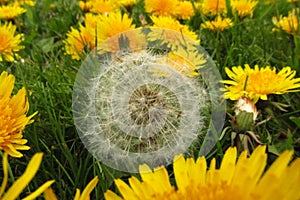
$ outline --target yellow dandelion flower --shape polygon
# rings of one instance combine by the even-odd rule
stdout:
[[[3,200],[13,200],[17,199],[23,190],[29,183],[33,178],[38,170],[42,160],[43,153],[36,153],[32,158],[27,166],[23,175],[16,180],[13,184],[8,190],[9,191],[5,192],[6,184],[7,186],[8,176],[8,156],[5,152],[3,158],[3,170],[4,174],[2,183],[0,189],[0,199]],[[36,190],[23,199],[26,200],[31,200],[36,198],[47,189],[50,185],[54,183],[53,179],[52,181],[48,181],[41,186]]]
[[[193,32],[188,29],[188,26],[180,24],[177,20],[169,16],[163,16],[155,17],[157,16],[152,16],[151,19],[152,20],[154,24],[153,27],[157,27],[162,28],[169,29],[180,32],[185,35],[188,36],[193,39],[196,40],[198,39],[198,36]],[[161,37],[158,35],[164,34],[164,37],[163,37],[168,44],[171,44],[176,46],[178,42],[178,37],[171,32],[167,32],[163,31],[164,32],[155,31],[157,32],[150,33],[149,35],[150,41],[152,37],[156,39]]]
[[[277,30],[283,30],[288,33],[293,34],[293,33],[298,34],[299,34],[299,23],[300,19],[299,15],[300,11],[299,9],[293,9],[288,15],[287,17],[282,17],[282,14],[279,19],[279,20],[275,17],[272,18],[273,23],[277,28]],[[275,28],[274,30],[276,30]]]
[[[171,66],[176,70],[181,73],[187,76],[188,77],[195,77],[200,75],[198,71],[196,70],[200,68],[198,68],[190,61],[186,59],[180,55],[175,52],[170,52],[165,56],[163,57],[158,60],[158,63],[167,64]],[[159,71],[154,71],[160,76],[166,76],[166,72],[158,70]]]
[[[295,92],[300,90],[295,90],[300,87],[300,78],[294,78],[296,71],[292,71],[290,67],[285,67],[277,73],[275,68],[271,69],[270,65],[264,68],[260,68],[256,64],[253,70],[248,64],[246,64],[244,69],[240,66],[234,67],[230,70],[229,68],[225,68],[225,71],[231,80],[227,80],[221,81],[227,85],[223,89],[225,92],[225,99],[238,100],[242,96],[246,96],[252,100],[256,103],[260,99],[267,100],[267,95],[272,94],[282,94],[290,92]]]
[[[70,31],[66,34],[67,38],[62,42],[65,44],[65,48],[66,54],[71,55],[72,59],[78,60],[86,53],[85,50],[88,51],[94,48],[95,47],[96,37],[96,31],[97,21],[99,21],[99,15],[94,15],[90,13],[89,13],[85,15],[85,25],[84,27],[81,23],[79,26],[79,30],[75,29],[76,28],[71,27],[71,31]]]
[[[154,15],[166,16],[170,16],[176,14],[175,12],[178,4],[178,0],[145,0],[145,6],[146,12],[152,13]]]
[[[126,7],[130,7],[136,4],[137,2],[137,0],[119,0],[118,3],[119,1],[120,5],[122,5]]]
[[[0,61],[2,61],[4,57],[4,59],[9,62],[14,61],[15,58],[19,58],[19,55],[15,52],[17,52],[25,47],[23,46],[20,45],[20,44],[23,39],[23,35],[21,34],[14,35],[16,30],[16,26],[11,23],[6,23],[2,25],[0,22]]]
[[[252,17],[254,10],[258,3],[258,0],[231,0],[230,3],[232,10],[235,14],[236,11],[238,15],[241,19],[242,18],[246,16],[250,16]]]
[[[158,168],[153,171],[146,165],[140,166],[140,174],[142,181],[134,177],[129,178],[129,185],[120,179],[115,180],[115,183],[118,188],[122,198],[109,190],[104,195],[106,200],[148,200],[165,199],[180,200],[184,199],[197,200],[234,199],[241,199],[250,200],[259,199],[263,200],[272,199],[283,199],[296,200],[300,198],[299,188],[300,186],[300,157],[289,165],[293,152],[287,151],[281,154],[265,173],[264,172],[267,160],[267,155],[265,152],[266,146],[258,146],[249,158],[247,156],[247,151],[242,152],[237,161],[237,148],[229,148],[225,153],[220,168],[216,169],[216,161],[214,158],[210,164],[209,170],[207,170],[207,163],[204,157],[198,158],[195,162],[193,158],[184,159],[183,155],[177,156],[174,160],[173,167],[177,188],[171,185],[167,170],[163,167]]]
[[[98,29],[97,30],[97,38],[98,42],[101,42],[117,34],[125,31],[134,29],[135,27],[136,26],[132,24],[132,20],[126,13],[122,16],[123,15],[119,12],[115,12],[117,13],[109,13],[109,15],[104,15],[100,16],[100,19],[98,23],[97,24]]]
[[[17,5],[11,4],[13,5],[4,5],[0,6],[0,19],[10,20],[14,19],[20,15],[26,12],[26,9]]]
[[[98,182],[98,177],[94,177],[88,184],[80,195],[80,189],[76,189],[76,193],[74,199],[75,200],[86,200],[90,199],[90,194],[92,191],[96,186]],[[44,193],[45,197],[45,200],[58,200],[57,196],[55,194],[51,188],[47,188]]]
[[[23,133],[22,133],[25,128],[25,126],[33,122],[32,117],[37,114],[37,112],[27,117],[26,115],[29,109],[29,104],[27,99],[26,94],[25,88],[20,89],[12,98],[10,97],[14,87],[15,76],[9,75],[5,71],[0,74],[0,149],[6,151],[10,156],[17,157],[22,157],[23,155],[17,150],[27,150],[31,147],[24,145],[27,143],[27,139],[23,139]]]
[[[93,2],[89,1],[84,2],[86,1],[79,1],[78,4],[81,10],[85,12],[89,12],[92,8],[93,6]]]
[[[217,30],[224,31],[226,29],[228,29],[234,25],[231,19],[229,18],[224,18],[223,20],[221,16],[219,16],[213,21],[204,22],[204,24],[201,24],[201,28],[205,29],[209,29],[213,31],[219,31]]]
[[[184,20],[188,19],[194,15],[194,9],[192,3],[189,1],[180,1],[177,6],[175,12],[177,17],[181,19],[185,19]]]
[[[226,0],[202,0],[204,1],[200,4],[202,12],[202,13],[206,15],[209,14],[215,15],[218,14],[227,13]]]
[[[92,7],[90,10],[92,12],[100,14],[105,14],[110,13],[116,11],[119,7],[119,3],[114,1],[106,0],[95,0],[97,1],[93,2]]]
[[[26,4],[26,5],[31,6],[35,6],[36,2],[33,0],[18,0],[14,2],[14,5],[19,6]]]

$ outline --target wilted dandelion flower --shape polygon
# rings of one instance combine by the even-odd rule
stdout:
[[[282,17],[282,14],[278,20],[276,17],[273,17],[272,19],[273,23],[277,28],[277,30],[283,30],[288,33],[291,34],[299,34],[299,23],[300,19],[299,15],[300,11],[299,9],[293,9],[288,15],[287,17]],[[274,30],[276,30],[275,28]]]
[[[10,62],[16,60],[14,59],[19,57],[19,55],[15,52],[17,52],[25,47],[20,45],[20,44],[23,38],[22,39],[23,35],[21,34],[19,34],[15,35],[16,27],[15,25],[12,25],[12,23],[8,23],[2,24],[0,22],[0,61],[4,60],[3,59]]]
[[[34,177],[38,170],[41,163],[43,154],[41,153],[36,153],[32,158],[27,166],[25,171],[22,176],[17,179],[9,189],[5,192],[6,184],[7,186],[8,176],[8,157],[7,153],[4,153],[3,158],[2,164],[3,168],[3,181],[0,188],[0,199],[3,200],[12,200],[17,199],[24,189],[30,182]],[[50,187],[50,185],[54,183],[54,180],[50,181],[48,181],[41,186],[36,190],[33,192],[31,192],[27,197],[23,198],[28,200],[35,199],[49,187]]]
[[[225,92],[225,99],[238,100],[242,96],[246,96],[252,100],[256,103],[260,99],[267,100],[267,95],[272,94],[284,94],[284,93],[300,91],[296,89],[300,87],[300,78],[294,78],[296,74],[296,71],[292,71],[290,67],[285,67],[276,74],[276,68],[271,69],[271,67],[269,66],[263,68],[259,68],[256,64],[253,70],[248,64],[246,64],[244,69],[240,66],[234,67],[230,70],[229,68],[225,68],[226,73],[231,80],[227,80],[221,81],[227,85],[223,89]]]
[[[173,167],[176,184],[176,189],[170,182],[167,170],[163,167],[156,168],[153,172],[147,165],[140,165],[140,174],[142,181],[133,176],[129,179],[128,184],[120,179],[116,179],[115,183],[119,190],[121,197],[109,190],[104,195],[106,200],[142,200],[147,199],[151,200],[162,199],[183,200],[181,199],[200,200],[233,199],[243,199],[248,200],[261,199],[265,200],[272,199],[283,199],[296,200],[300,198],[300,194],[298,189],[300,186],[300,159],[298,158],[289,165],[293,152],[289,151],[282,153],[270,167],[264,172],[267,162],[267,155],[265,152],[265,146],[258,146],[249,158],[247,156],[247,151],[242,152],[237,161],[237,152],[236,148],[229,148],[225,153],[220,168],[216,170],[216,159],[211,160],[209,169],[207,171],[207,163],[204,157],[198,158],[196,161],[192,158],[186,159],[181,155],[174,158]]]
[[[14,4],[10,4],[8,5],[4,5],[0,6],[0,19],[10,20],[14,19],[20,15],[26,12],[26,9],[20,6]]]
[[[201,23],[201,28],[205,29],[209,29],[213,31],[225,31],[223,30],[228,29],[234,25],[231,19],[229,18],[223,18],[220,16],[218,16],[215,20],[211,21],[207,21],[202,24]]]
[[[6,72],[2,72],[0,76],[0,111],[1,109],[0,117],[0,149],[6,151],[10,156],[17,157],[22,157],[23,154],[20,153],[19,150],[27,150],[31,147],[24,145],[27,143],[27,139],[23,139],[23,131],[25,128],[25,126],[33,122],[32,118],[36,113],[33,114],[27,117],[26,115],[29,109],[29,104],[27,99],[26,94],[25,88],[20,89],[14,97],[10,97],[14,87],[15,76],[10,75]]]
[[[84,189],[82,192],[83,193],[80,193],[80,189],[76,189],[76,193],[74,199],[75,200],[86,200],[90,199],[90,194],[92,191],[96,186],[98,182],[98,178],[97,176],[93,178]],[[57,196],[51,188],[47,188],[44,192],[44,194],[45,200],[58,200]]]
[[[171,16],[176,14],[175,12],[177,8],[178,2],[178,0],[145,0],[145,6],[146,12],[151,13],[154,15],[167,16]]]
[[[207,15],[209,14],[214,15],[218,14],[227,13],[226,0],[204,0],[202,1],[204,2],[200,3],[200,7],[202,11],[203,14]]]
[[[254,10],[258,3],[258,0],[230,0],[230,2],[231,8],[234,13],[237,12],[238,16],[241,18],[245,17],[246,16],[250,16],[252,17]]]

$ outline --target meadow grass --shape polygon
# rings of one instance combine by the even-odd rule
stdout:
[[[22,159],[10,159],[10,182],[14,182],[14,177],[20,177],[32,155],[37,152],[44,152],[44,157],[37,175],[27,188],[29,192],[45,181],[52,179],[56,180],[53,188],[60,199],[70,199],[75,193],[76,188],[82,188],[95,176],[99,176],[99,182],[93,193],[93,199],[103,199],[103,194],[108,188],[115,190],[112,184],[115,178],[129,175],[110,169],[92,157],[84,147],[76,131],[72,116],[72,89],[76,74],[81,65],[81,61],[73,61],[69,55],[65,55],[64,46],[62,42],[71,26],[77,26],[78,22],[82,20],[83,15],[75,0],[37,1],[35,7],[27,7],[27,12],[17,19],[18,31],[24,33],[26,39],[23,43],[26,48],[20,53],[24,61],[8,62],[0,62],[0,71],[7,71],[15,75],[16,79],[15,92],[23,86],[27,89],[30,105],[30,113],[39,112],[34,118],[35,122],[26,128],[25,135],[31,148]],[[272,16],[286,15],[293,5],[283,1],[278,1],[274,4],[266,5],[261,0],[254,12],[253,18],[247,17],[241,20],[233,15],[235,26],[223,32],[214,32],[198,28],[205,18],[198,13],[188,23],[191,29],[200,35],[201,44],[208,52],[215,62],[223,78],[227,79],[224,68],[241,65],[247,63],[251,65],[257,64],[261,66],[275,66],[279,69],[286,66],[291,66],[300,76],[300,35],[290,35],[282,31],[272,32],[273,27]],[[300,156],[300,93],[291,93],[282,95],[270,95],[269,100],[257,103],[260,113],[258,121],[266,121],[258,126],[254,127],[254,132],[259,135],[262,142],[269,144],[269,152],[274,156],[286,149],[294,149],[296,156]],[[228,114],[224,128],[224,136],[208,156],[209,160],[215,156],[219,161],[224,152],[231,143],[231,131],[231,119]],[[138,15],[145,12],[142,7],[143,2],[139,2],[132,12],[132,16],[138,25]],[[227,101],[227,112],[233,116],[232,106],[234,102]]]

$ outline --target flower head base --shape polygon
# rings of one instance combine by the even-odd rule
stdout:
[[[228,29],[234,25],[231,19],[229,18],[224,18],[223,20],[221,16],[219,16],[213,21],[204,22],[204,24],[201,24],[201,28],[213,30],[211,31],[225,31],[223,30]]]
[[[252,16],[255,8],[258,3],[258,0],[232,0],[230,1],[231,7],[233,12],[237,12],[238,16],[241,18],[248,16]]]
[[[13,157],[20,157],[23,155],[17,150],[27,150],[31,147],[24,145],[27,143],[27,139],[23,139],[23,131],[25,126],[33,122],[32,117],[37,113],[35,113],[30,116],[26,116],[29,108],[29,104],[27,99],[26,94],[25,88],[23,88],[15,95],[12,98],[10,97],[14,86],[14,81],[15,79],[13,75],[8,75],[7,72],[3,72],[0,76],[0,138],[0,149],[3,150]]]
[[[224,155],[220,168],[216,170],[216,161],[214,158],[210,164],[209,170],[207,170],[207,164],[204,157],[199,158],[195,162],[191,157],[185,160],[183,156],[177,156],[174,160],[173,166],[177,189],[170,183],[167,171],[164,167],[157,168],[153,171],[146,165],[140,165],[140,174],[142,182],[134,177],[129,178],[129,183],[128,185],[120,179],[114,180],[123,198],[118,196],[109,189],[105,194],[105,200],[138,200],[147,199],[151,200],[162,199],[182,200],[180,199],[201,200],[230,199],[240,199],[253,200],[258,198],[263,200],[272,199],[289,199],[296,200],[300,198],[298,190],[300,186],[300,159],[295,160],[292,164],[288,165],[293,152],[285,152],[279,156],[275,162],[270,166],[268,170],[264,173],[267,157],[265,150],[265,146],[259,146],[254,151],[251,156],[247,159],[247,151],[242,152],[237,161],[237,152],[236,148],[229,148]]]
[[[20,45],[23,35],[21,34],[14,35],[16,30],[16,26],[11,23],[7,23],[3,24],[0,23],[0,61],[2,61],[4,57],[4,59],[9,62],[14,61],[14,59],[19,57],[19,55],[15,52],[17,52],[25,47]]]
[[[12,4],[14,5],[6,5],[0,6],[0,19],[11,20],[15,19],[17,17],[22,14],[26,12],[26,8],[25,10],[24,8],[19,6],[20,5],[16,5]]]
[[[4,153],[2,164],[3,164],[3,173],[4,171],[3,181],[0,188],[0,199],[3,200],[12,200],[17,199],[23,190],[29,183],[34,177],[39,168],[39,167],[41,163],[43,154],[41,153],[36,153],[32,158],[27,166],[25,171],[23,175],[18,179],[15,182],[8,190],[5,194],[5,189],[7,184],[8,178],[8,157],[7,153]],[[25,198],[23,199],[33,199],[37,198],[40,194],[54,183],[53,179],[52,181],[48,181],[41,186],[35,191],[33,192]]]
[[[294,9],[287,15],[289,16],[285,17],[280,16],[279,20],[275,17],[272,18],[272,20],[274,24],[277,28],[272,30],[283,30],[288,33],[291,34],[299,34],[299,26],[300,16],[299,18],[300,9]]]
[[[253,70],[248,64],[245,64],[244,70],[241,66],[233,67],[231,71],[229,68],[225,68],[226,74],[233,80],[225,80],[221,82],[227,84],[223,90],[225,93],[225,99],[237,100],[244,95],[256,103],[260,99],[267,100],[267,95],[272,94],[282,94],[290,92],[296,92],[300,85],[300,78],[294,78],[296,72],[289,67],[285,67],[277,73],[275,68],[272,69],[268,66],[264,68],[260,68],[257,64]]]

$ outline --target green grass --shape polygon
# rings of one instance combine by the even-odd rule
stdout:
[[[72,116],[72,89],[76,74],[82,62],[72,60],[64,51],[64,46],[62,42],[71,26],[77,26],[78,22],[82,20],[83,14],[77,6],[77,1],[71,0],[44,0],[37,2],[36,7],[27,7],[28,11],[17,20],[15,24],[19,24],[18,31],[25,34],[25,39],[23,43],[26,47],[21,53],[24,63],[18,61],[12,63],[0,62],[0,72],[5,70],[15,75],[16,81],[15,92],[23,86],[27,89],[30,105],[30,114],[38,111],[34,123],[26,127],[25,136],[31,149],[20,159],[9,158],[12,177],[9,182],[12,182],[23,173],[25,167],[34,153],[39,152],[44,152],[43,162],[35,178],[28,186],[28,191],[32,191],[47,180],[53,179],[56,181],[53,188],[60,199],[68,199],[75,194],[76,188],[83,189],[94,176],[99,176],[99,182],[93,193],[93,199],[103,199],[103,193],[108,189],[117,190],[112,184],[114,178],[130,176],[108,168],[92,157],[82,143],[76,131]],[[251,65],[257,64],[261,66],[271,65],[280,69],[286,66],[290,66],[297,71],[297,77],[300,77],[300,35],[291,36],[283,32],[272,32],[272,16],[286,15],[293,5],[278,0],[277,4],[265,6],[261,0],[255,11],[252,19],[248,17],[242,20],[235,18],[235,26],[223,32],[215,33],[208,30],[200,30],[199,26],[205,17],[198,15],[189,22],[190,28],[200,35],[201,44],[211,55],[224,79],[227,78],[223,68],[241,65],[247,63]],[[252,129],[260,137],[262,142],[269,144],[269,150],[273,156],[287,149],[294,149],[296,156],[300,156],[300,92],[281,95],[271,95],[269,100],[256,104],[260,112],[258,121],[269,120]],[[209,161],[213,156],[217,158],[219,163],[224,152],[231,143],[230,137],[232,130],[231,118],[227,115],[224,130],[224,136],[208,156]],[[139,14],[144,12],[141,2],[133,11],[134,22],[139,23],[138,18]],[[232,107],[234,102],[227,101],[227,112],[233,115]],[[284,110],[278,107],[279,103],[287,105]],[[54,8],[49,8],[52,3],[56,4]],[[277,102],[276,106],[273,102]]]

